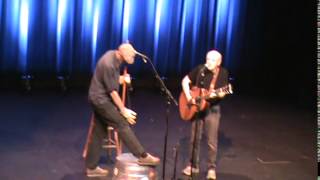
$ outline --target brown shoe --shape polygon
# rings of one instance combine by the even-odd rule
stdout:
[[[207,175],[207,179],[214,180],[216,179],[216,171],[213,169],[209,169]]]
[[[138,164],[142,166],[155,166],[159,164],[160,163],[160,159],[157,157],[152,156],[151,154],[147,153],[147,156],[144,158],[142,158],[142,157],[138,159]]]
[[[108,170],[100,168],[98,165],[95,169],[91,169],[87,168],[86,171],[86,175],[89,177],[98,177],[107,176],[109,172],[108,171]]]
[[[191,166],[189,165],[184,169],[183,168],[182,173],[187,176],[191,176]],[[192,172],[195,173],[199,173],[200,171],[200,169],[198,168],[192,168]]]

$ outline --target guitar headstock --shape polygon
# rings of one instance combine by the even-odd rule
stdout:
[[[227,91],[229,94],[233,94],[232,84],[231,86],[230,82],[227,86]]]

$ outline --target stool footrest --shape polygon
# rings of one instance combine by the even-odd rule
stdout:
[[[106,148],[117,148],[117,146],[115,145],[104,145],[101,147]]]

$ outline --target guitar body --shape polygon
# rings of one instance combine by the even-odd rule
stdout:
[[[197,111],[198,113],[198,107],[194,104],[189,104],[188,102],[185,94],[183,90],[180,94],[179,101],[179,110],[181,118],[186,121],[190,121],[195,114]],[[196,87],[192,87],[190,91],[192,97],[194,98],[201,97],[206,94],[206,92],[207,90],[200,88]],[[205,109],[206,108],[208,104],[205,99],[200,99],[200,111]]]
[[[209,91],[205,89],[196,87],[192,87],[190,91],[192,98],[198,99],[200,105],[199,107],[200,111],[204,110],[209,104],[206,100],[208,99],[212,99],[216,97],[216,93],[222,92],[226,94],[231,94],[233,93],[231,84],[229,84],[225,86],[218,89],[213,89]],[[197,106],[194,104],[189,104],[185,95],[184,91],[182,91],[179,98],[179,111],[181,119],[186,121],[190,121],[198,110]]]

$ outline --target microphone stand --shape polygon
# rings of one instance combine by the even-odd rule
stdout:
[[[195,129],[193,139],[192,153],[191,162],[191,180],[196,179],[197,179],[197,175],[196,174],[193,170],[194,166],[196,168],[200,168],[197,166],[199,166],[198,162],[200,150],[200,141],[202,134],[201,135],[202,130],[202,126],[200,125],[201,121],[199,118],[200,106],[200,100],[196,100],[197,111],[198,111],[196,115],[195,121]],[[196,153],[196,149],[197,147],[197,151]]]
[[[201,165],[199,163],[200,146],[200,140],[202,135],[202,131],[203,125],[201,125],[200,114],[201,99],[202,93],[200,92],[199,96],[200,98],[196,98],[196,102],[197,112],[195,115],[195,125],[194,134],[192,138],[193,138],[192,152],[191,163],[191,180],[196,179],[197,179],[197,175],[196,174],[193,170],[194,166],[196,168]],[[205,65],[199,72],[197,75],[196,84],[199,88],[200,75],[205,72],[204,71],[206,67]],[[197,151],[196,153],[196,149],[197,147]]]
[[[169,116],[170,110],[169,108],[172,101],[177,107],[178,105],[178,104],[176,100],[172,95],[171,93],[167,88],[163,81],[160,77],[151,60],[146,56],[140,53],[136,53],[141,56],[145,63],[146,61],[146,60],[150,63],[154,74],[156,78],[159,82],[161,87],[161,92],[162,90],[165,94],[166,98],[166,127],[165,132],[164,147],[163,160],[162,179],[165,180],[166,160],[167,143],[168,135]]]
[[[176,146],[175,146],[173,150],[174,150],[174,169],[173,172],[174,170],[173,175],[171,179],[172,180],[176,180],[176,172],[178,157],[180,145],[178,142]]]

